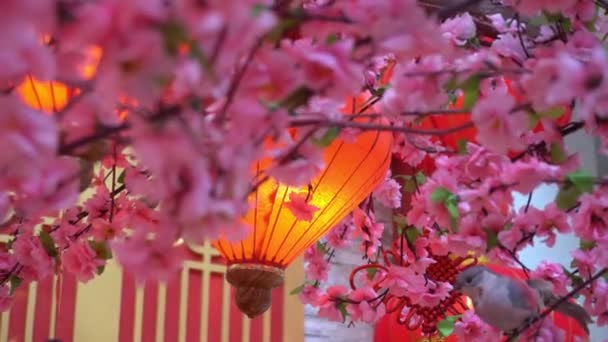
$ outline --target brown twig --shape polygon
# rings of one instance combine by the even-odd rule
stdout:
[[[227,112],[229,108],[233,101],[242,79],[256,54],[262,46],[265,38],[264,36],[257,39],[253,46],[249,51],[242,65],[235,73],[229,85],[228,90],[226,94],[226,98],[225,102],[223,106],[219,112],[216,118],[220,122],[224,120]]]
[[[474,122],[469,122],[456,126],[444,129],[428,130],[379,124],[343,121],[338,121],[318,119],[307,119],[301,120],[295,119],[290,122],[292,127],[315,125],[327,127],[354,128],[366,131],[383,131],[407,133],[412,134],[436,136],[441,136],[457,132],[469,128],[474,127]]]

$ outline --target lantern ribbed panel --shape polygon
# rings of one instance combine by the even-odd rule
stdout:
[[[26,105],[32,108],[49,113],[55,113],[63,109],[67,104],[71,94],[71,90],[67,86],[62,83],[54,81],[42,81],[34,79],[32,76],[28,75],[22,83],[18,86],[16,90],[23,100]]]
[[[338,138],[326,149],[324,157],[326,167],[311,183],[310,194],[307,187],[295,188],[279,184],[271,179],[263,183],[250,198],[251,209],[244,219],[253,229],[249,236],[241,242],[231,243],[225,240],[216,241],[215,245],[229,264],[244,263],[268,265],[284,268],[338,223],[369,195],[384,178],[389,168],[391,152],[392,136],[390,132],[371,131],[360,134],[352,144]],[[291,192],[302,193],[309,196],[309,203],[319,208],[309,222],[297,219],[285,205]],[[268,162],[261,162],[257,165],[256,172],[260,178]]]

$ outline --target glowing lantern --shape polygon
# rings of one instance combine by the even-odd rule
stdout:
[[[464,126],[471,122],[471,113],[445,113],[443,114],[431,115],[425,116],[421,119],[416,121],[413,127],[423,130],[436,130],[441,131]],[[476,142],[477,129],[473,126],[470,126],[445,134],[433,137],[434,141],[439,141],[446,147],[457,150],[460,141],[472,142]],[[556,119],[557,126],[563,126],[570,122],[572,115],[572,110],[569,106],[565,106],[563,113]],[[518,102],[522,103],[523,97],[509,79],[504,79],[509,94]],[[434,162],[432,158],[426,157],[418,168],[428,174],[432,173],[435,168]],[[464,108],[464,94],[459,94],[454,102],[448,105],[448,110],[458,110]],[[383,83],[388,83],[393,72],[394,68],[394,63],[390,63],[382,76]],[[540,132],[544,130],[542,123],[538,122],[533,129],[534,132]],[[522,151],[512,151],[508,154],[511,158],[517,155]]]
[[[236,289],[236,300],[240,309],[250,317],[256,316],[267,310],[270,305],[272,288],[283,283],[283,270],[297,257],[339,222],[367,197],[384,178],[389,168],[392,142],[392,134],[387,132],[368,131],[358,135],[355,142],[347,142],[338,137],[325,149],[324,158],[326,167],[311,183],[309,187],[297,188],[286,186],[270,179],[262,183],[250,197],[252,208],[244,219],[254,230],[245,240],[235,243],[223,240],[213,243],[228,263],[227,279]],[[319,208],[310,221],[297,220],[285,206],[292,192],[307,194],[310,204]],[[257,178],[263,177],[263,170],[269,166],[269,161],[262,161],[257,166]],[[363,102],[360,97],[356,102],[357,108],[361,108]],[[348,112],[352,112],[351,101],[347,101]],[[369,120],[369,118],[358,118],[354,120]]]
[[[35,109],[50,113],[56,113],[64,109],[68,103],[70,98],[79,92],[79,90],[69,88],[66,84],[56,81],[45,81],[37,80],[29,74],[24,81],[15,88],[17,92],[23,100],[25,104]],[[84,79],[90,79],[94,76],[102,54],[101,48],[96,46],[89,48],[85,56],[85,61],[80,69],[80,73]]]
[[[373,341],[376,342],[452,342],[458,341],[457,337],[454,334],[447,337],[438,336],[440,335],[426,336],[420,329],[411,330],[398,322],[397,313],[391,313],[393,314],[388,314],[381,318],[374,326],[374,336]]]
[[[461,114],[435,115],[428,116],[421,120],[418,127],[422,129],[433,129],[442,130],[462,126],[472,121],[470,113],[463,113]],[[460,141],[476,142],[477,131],[475,127],[469,127],[450,133],[436,137],[445,146],[456,150]],[[559,126],[563,126],[571,120],[571,108],[565,108],[563,114],[555,121]],[[511,80],[505,79],[505,83],[509,93],[516,101],[521,101],[522,97],[512,85]],[[457,97],[455,102],[449,105],[447,109],[452,109],[457,110],[463,108],[464,104],[464,94]],[[539,132],[543,130],[543,125],[539,122],[534,127],[533,132]]]
[[[25,81],[20,84],[16,89],[18,93],[22,98],[25,104],[35,109],[50,113],[55,113],[62,110],[67,104],[72,94],[72,92],[65,84],[54,81],[40,81],[28,75]]]

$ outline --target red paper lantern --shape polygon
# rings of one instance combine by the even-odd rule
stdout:
[[[413,127],[423,130],[446,130],[465,125],[471,121],[471,113],[451,113],[447,114],[429,115],[416,122]],[[463,140],[467,142],[476,142],[477,130],[473,125],[447,134],[435,136],[433,139],[442,143],[442,145],[453,150],[457,150],[459,142]],[[510,95],[514,97],[517,103],[521,103],[524,99],[522,95],[516,88],[509,79],[503,79]],[[417,168],[427,174],[432,173],[435,169],[434,160],[430,157],[426,157]],[[555,120],[558,126],[563,126],[570,122],[572,115],[572,111],[570,107],[566,107],[563,114]],[[394,63],[390,63],[382,74],[380,84],[387,84],[390,80],[394,67]],[[464,105],[464,95],[460,94],[452,104],[448,105],[448,110],[455,110],[462,109]],[[540,132],[544,130],[542,123],[538,122],[533,129],[534,132]],[[517,155],[522,151],[512,151],[508,154],[511,158]]]
[[[457,336],[451,335],[445,338],[438,335],[430,336],[425,336],[421,329],[410,330],[403,325],[398,323],[397,313],[394,313],[386,315],[377,322],[374,328],[374,336],[373,341],[376,342],[438,342],[457,342]]]
[[[436,115],[428,116],[421,120],[418,127],[422,129],[429,129],[444,130],[464,125],[471,121],[471,113],[464,113],[462,114]],[[455,132],[439,136],[436,139],[440,141],[445,146],[453,149],[457,149],[460,140],[464,140],[470,142],[476,142],[477,129],[474,127],[470,127]],[[517,90],[509,79],[504,79],[509,94],[518,102],[522,102],[523,96]],[[571,109],[567,107],[564,112],[556,121],[558,126],[562,126],[568,123],[571,119],[572,113]],[[449,105],[447,109],[461,109],[464,105],[464,94],[457,97],[455,102]],[[544,130],[542,123],[538,122],[533,129],[534,132],[540,132]],[[520,151],[514,151],[514,156]]]

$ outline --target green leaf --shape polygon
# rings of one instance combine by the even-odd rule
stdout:
[[[40,231],[39,235],[39,239],[44,249],[50,257],[54,257],[58,256],[58,254],[54,241],[50,235],[50,234],[45,231]]]
[[[294,18],[285,18],[280,21],[268,34],[268,39],[272,42],[278,42],[282,38],[284,33],[289,30],[297,26],[297,24],[300,22]]]
[[[338,41],[338,37],[337,34],[333,33],[331,33],[326,37],[325,42],[327,45],[331,45],[337,42]]]
[[[445,206],[451,218],[458,219],[459,217],[459,213],[458,209],[457,204],[458,203],[456,198],[454,195],[450,195],[446,200],[445,202]]]
[[[560,189],[556,197],[555,202],[558,208],[563,210],[567,210],[575,206],[582,192],[579,188],[573,185],[567,184]]]
[[[326,244],[319,241],[316,243],[316,247],[318,251],[324,254],[326,254],[327,253],[327,249]]]
[[[443,85],[443,87],[446,91],[447,92],[453,92],[458,89],[458,85],[456,76],[455,76],[451,78]]]
[[[190,97],[189,97],[187,102],[191,109],[197,112],[198,112],[202,111],[203,107],[203,103],[200,97],[192,96]]]
[[[169,22],[162,24],[160,28],[163,37],[165,48],[170,55],[175,55],[178,53],[180,46],[188,42],[188,38],[186,30],[183,25],[176,21],[169,21]]]
[[[550,151],[551,161],[556,164],[560,164],[566,161],[567,158],[566,153],[563,148],[561,143],[556,142],[554,142],[550,144]]]
[[[457,150],[458,154],[462,155],[466,155],[468,153],[467,146],[467,140],[465,139],[459,139],[457,145]]]
[[[290,94],[278,103],[278,106],[284,108],[288,110],[290,114],[293,114],[293,110],[302,105],[306,104],[310,98],[314,95],[314,91],[307,87],[303,86],[296,89]]]
[[[377,272],[377,268],[373,267],[369,267],[368,269],[367,267],[367,276],[369,280],[372,280]]]
[[[124,183],[125,176],[126,172],[125,171],[127,170],[122,170],[118,177],[117,178],[117,182],[122,184],[123,183]]]
[[[462,89],[464,93],[463,106],[463,110],[470,110],[475,104],[479,96],[479,88],[481,79],[479,75],[473,75],[462,84]]]
[[[486,251],[490,251],[498,245],[498,234],[494,231],[488,228],[485,228],[484,230],[486,234]]]
[[[98,267],[96,272],[98,275],[102,275],[105,269],[105,265],[102,265]]]
[[[348,315],[346,307],[346,302],[342,302],[342,301],[336,304],[337,308],[340,312],[342,316],[343,320],[343,322],[347,320],[346,319]]]
[[[10,278],[10,288],[9,295],[13,295],[14,291],[21,285],[22,281],[22,279],[14,275],[13,274]]]
[[[581,239],[579,244],[579,248],[584,251],[592,249],[597,246],[595,241],[586,241]]]
[[[591,192],[593,189],[594,180],[594,176],[589,172],[585,170],[580,170],[569,174],[566,176],[568,180],[583,192]]]
[[[330,145],[339,135],[340,131],[340,128],[336,126],[333,126],[328,128],[322,137],[318,138],[313,138],[312,141],[316,146],[321,147],[326,147]]]
[[[410,227],[405,230],[406,238],[409,243],[410,244],[414,244],[416,240],[422,233],[415,227]]]
[[[252,7],[251,11],[252,17],[256,18],[256,17],[260,16],[260,15],[263,11],[267,9],[267,6],[263,4],[254,4]]]
[[[415,180],[411,177],[404,182],[402,191],[408,193],[413,193],[415,192],[417,188],[417,184]]]
[[[534,129],[538,124],[540,120],[540,117],[535,113],[528,113],[528,114],[530,129]]]
[[[379,88],[373,89],[372,95],[376,97],[382,97],[386,90],[390,88],[391,86],[390,84],[386,84],[378,87]]]
[[[444,187],[436,187],[438,188],[434,189],[430,196],[431,196],[431,201],[434,203],[441,203],[445,202],[448,197],[453,194],[446,188]]]
[[[300,293],[303,289],[306,284],[306,283],[303,284],[295,288],[289,292],[289,295],[295,295]]]
[[[543,118],[547,118],[556,119],[560,117],[564,114],[565,110],[565,106],[556,106],[544,111],[540,112],[537,113],[538,116]]]
[[[420,171],[416,173],[415,178],[416,181],[419,186],[424,184],[426,181],[426,177],[423,172]]]
[[[455,322],[462,316],[460,315],[456,315],[454,316],[447,316],[446,318],[437,323],[437,329],[441,336],[444,337],[450,336],[453,332],[454,330]]]
[[[91,240],[88,241],[90,247],[96,252],[96,257],[100,259],[107,260],[112,258],[112,254],[107,242],[102,242]]]
[[[579,276],[569,271],[569,270],[562,266],[562,268],[564,272],[564,274],[566,274],[571,281],[573,287],[576,287],[584,283],[584,280]]]
[[[406,227],[407,227],[407,222],[405,217],[401,215],[397,215],[393,216],[393,222],[395,223],[397,231],[397,234],[401,235]]]

